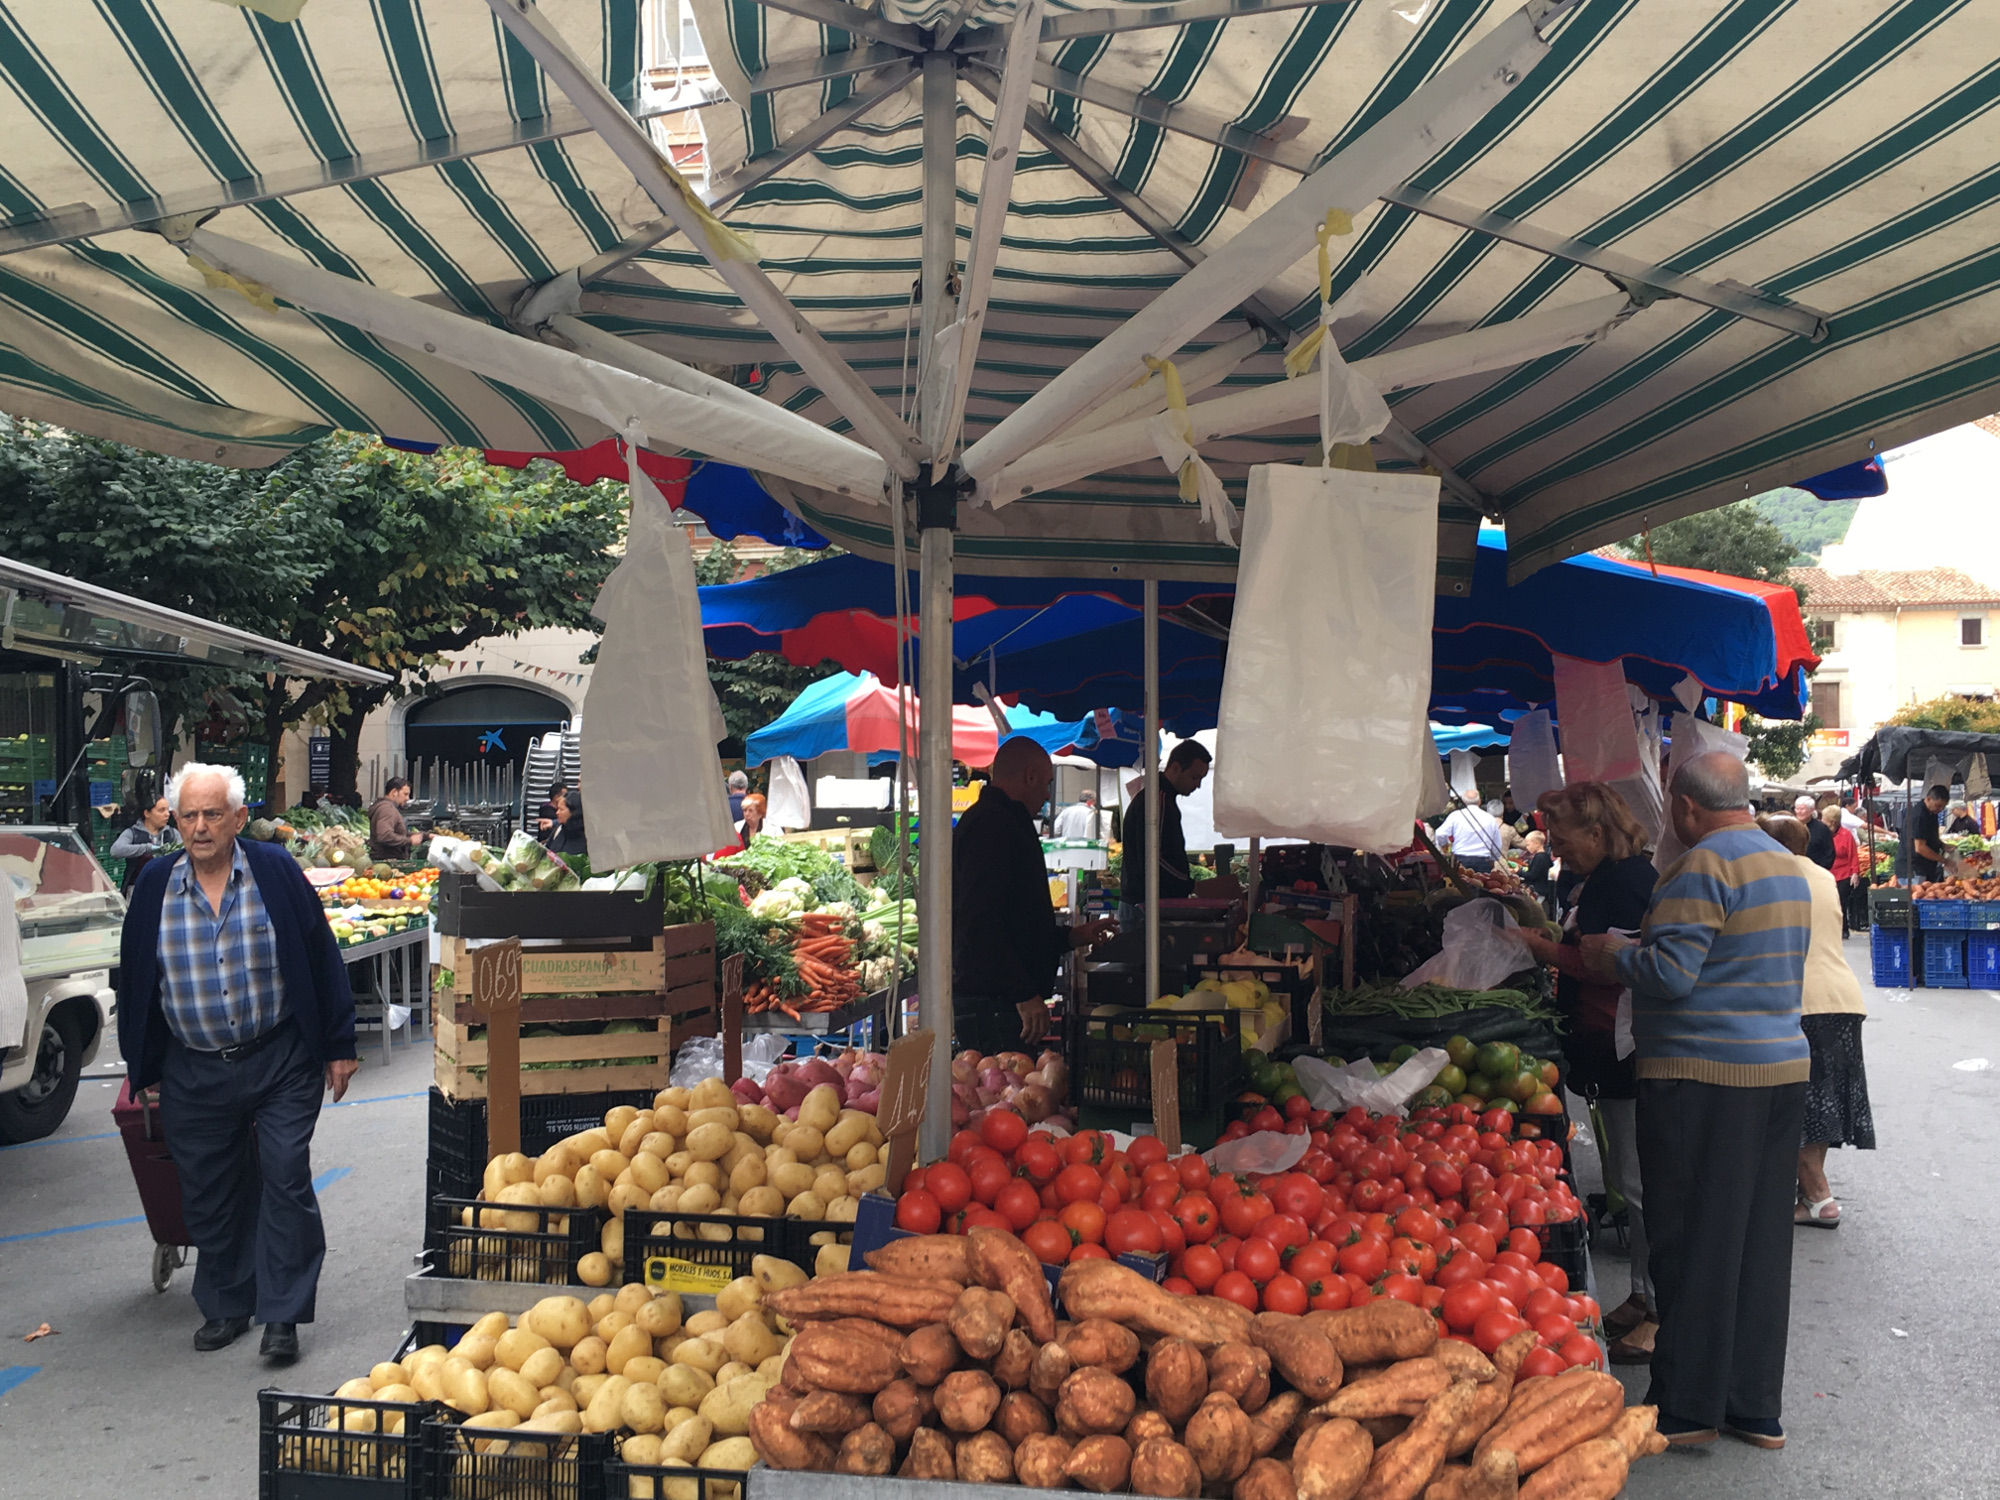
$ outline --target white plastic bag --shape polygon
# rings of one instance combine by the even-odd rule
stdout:
[[[1215,827],[1225,837],[1299,837],[1383,854],[1410,843],[1422,776],[1419,753],[1427,732],[1439,484],[1435,477],[1265,465],[1251,469],[1233,622],[1219,715],[1214,804]]]
[[[1619,662],[1599,664],[1553,654],[1558,719],[1561,725],[1564,770],[1569,781],[1613,783],[1639,775],[1641,764],[1640,746],[1623,670]]]
[[[1444,815],[1451,809],[1451,793],[1444,776],[1442,757],[1436,745],[1433,733],[1427,724],[1419,748],[1419,792],[1415,813],[1418,818],[1427,819]]]
[[[769,795],[766,821],[769,826],[782,830],[802,830],[811,827],[811,807],[807,784],[797,760],[789,756],[779,756],[772,761],[769,776]]]
[[[1747,753],[1747,738],[1690,714],[1675,715],[1671,725],[1671,760],[1665,774],[1665,785],[1670,794],[1673,769],[1698,755],[1714,751],[1723,751],[1742,761]],[[1665,817],[1654,859],[1655,868],[1663,873],[1687,851],[1672,826],[1671,817]]]
[[[1546,709],[1536,709],[1522,716],[1514,725],[1508,753],[1508,775],[1517,808],[1525,811],[1534,809],[1544,794],[1564,788],[1564,777],[1558,757],[1551,717]]]
[[[1218,1175],[1255,1173],[1272,1174],[1287,1170],[1300,1161],[1311,1143],[1305,1134],[1292,1135],[1277,1131],[1262,1131],[1228,1142],[1221,1142],[1204,1155],[1212,1171]]]
[[[1452,988],[1477,991],[1495,988],[1509,976],[1534,963],[1511,913],[1497,900],[1481,899],[1460,905],[1445,916],[1441,951],[1399,982],[1405,990],[1424,983],[1436,983]]]
[[[1400,1113],[1412,1097],[1431,1083],[1450,1059],[1442,1049],[1428,1048],[1419,1051],[1387,1076],[1377,1076],[1374,1064],[1363,1057],[1338,1069],[1322,1060],[1304,1056],[1294,1059],[1292,1066],[1302,1088],[1314,1107],[1339,1112],[1357,1105],[1378,1114]]]

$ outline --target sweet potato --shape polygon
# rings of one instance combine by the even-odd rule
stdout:
[[[1625,1408],[1604,1435],[1618,1442],[1631,1461],[1656,1451],[1653,1445],[1657,1426],[1658,1406],[1642,1405]]]
[[[795,1335],[786,1354],[786,1363],[812,1388],[872,1396],[905,1373],[897,1355],[876,1341],[819,1324],[808,1324]]]
[[[894,1439],[879,1425],[871,1421],[847,1433],[836,1455],[833,1467],[836,1473],[870,1476],[886,1476],[894,1467],[896,1445]]]
[[[1296,1485],[1288,1465],[1272,1458],[1258,1458],[1235,1480],[1231,1493],[1231,1500],[1297,1500]]]
[[[1515,1457],[1510,1450],[1496,1449],[1488,1452],[1472,1466],[1445,1465],[1424,1492],[1423,1500],[1516,1500],[1518,1485]]]
[[[956,1475],[961,1483],[988,1484],[1011,1483],[1015,1479],[1013,1450],[997,1432],[982,1431],[959,1439],[955,1452]]]
[[[973,1280],[967,1255],[968,1242],[963,1236],[940,1234],[896,1239],[863,1257],[872,1270],[892,1277],[951,1281],[964,1286]]]
[[[1251,1315],[1238,1305],[1210,1297],[1191,1298],[1170,1293],[1130,1268],[1108,1260],[1090,1259],[1069,1263],[1062,1272],[1058,1290],[1065,1309],[1076,1319],[1103,1318],[1141,1332],[1188,1339],[1206,1349],[1228,1342],[1247,1342]]]
[[[1457,1457],[1470,1452],[1479,1439],[1498,1421],[1512,1399],[1514,1374],[1521,1362],[1539,1341],[1533,1330],[1525,1330],[1504,1341],[1495,1352],[1491,1365],[1493,1377],[1481,1385],[1465,1417],[1447,1445],[1447,1457]],[[1451,1340],[1441,1340],[1433,1353],[1450,1367],[1450,1361],[1459,1357],[1443,1353],[1451,1349],[1466,1349],[1470,1347]]]
[[[1380,1374],[1343,1387],[1323,1405],[1326,1414],[1360,1419],[1393,1416],[1416,1416],[1431,1401],[1443,1393],[1454,1383],[1440,1362],[1429,1357],[1399,1361]]]
[[[903,1368],[918,1384],[934,1387],[963,1362],[963,1350],[957,1338],[945,1324],[937,1323],[915,1329],[904,1338],[898,1350],[898,1358]]]
[[[1492,1381],[1499,1372],[1493,1362],[1475,1346],[1456,1338],[1440,1338],[1428,1356],[1439,1361],[1454,1379],[1469,1379],[1482,1384]]]
[[[1124,1326],[1099,1318],[1091,1318],[1070,1326],[1060,1334],[1058,1340],[1070,1355],[1073,1365],[1078,1368],[1093,1366],[1105,1368],[1116,1374],[1123,1374],[1137,1362],[1140,1352],[1140,1341],[1137,1334]]]
[[[1295,1445],[1291,1466],[1299,1500],[1352,1500],[1368,1477],[1375,1444],[1352,1419],[1337,1418],[1322,1422]]]
[[[1412,1419],[1404,1416],[1393,1416],[1358,1419],[1361,1425],[1378,1448],[1399,1437],[1407,1430]]]
[[[1244,1342],[1231,1341],[1212,1349],[1207,1358],[1208,1393],[1220,1391],[1231,1396],[1245,1412],[1253,1412],[1261,1408],[1269,1397],[1271,1361],[1267,1353]]]
[[[1136,1406],[1136,1398],[1130,1384],[1104,1368],[1089,1367],[1074,1371],[1061,1385],[1055,1407],[1056,1430],[1084,1434],[1120,1434],[1132,1417]]]
[[[968,1357],[975,1361],[988,1361],[1000,1352],[1015,1316],[1015,1303],[1006,1293],[972,1285],[961,1294],[945,1324]]]
[[[897,1350],[906,1336],[904,1331],[867,1318],[846,1317],[832,1320],[824,1325],[829,1328],[873,1341],[893,1352]]]
[[[1506,1448],[1515,1454],[1520,1474],[1529,1475],[1559,1454],[1609,1430],[1623,1409],[1623,1387],[1614,1377],[1601,1372],[1583,1369],[1552,1380],[1553,1394],[1520,1416],[1509,1413],[1480,1439],[1474,1450],[1475,1457],[1492,1448]]]
[[[792,1411],[788,1424],[798,1431],[839,1436],[852,1432],[874,1421],[871,1403],[854,1395],[827,1390],[814,1390],[803,1397]]]
[[[1375,1452],[1367,1479],[1359,1494],[1359,1500],[1416,1500],[1443,1466],[1446,1446],[1478,1388],[1476,1381],[1458,1381],[1428,1403],[1403,1434]]]
[[[834,1456],[833,1448],[816,1434],[798,1431],[791,1427],[783,1406],[764,1401],[751,1409],[749,1419],[749,1436],[760,1459],[772,1468],[795,1470],[823,1470],[831,1467]]]
[[[1054,1407],[1061,1387],[1072,1372],[1073,1366],[1068,1353],[1060,1344],[1051,1341],[1044,1344],[1037,1350],[1029,1370],[1028,1389],[1046,1404]]]
[[[944,1434],[932,1427],[921,1427],[913,1434],[908,1452],[902,1465],[897,1471],[898,1477],[949,1482],[957,1479],[953,1444]]]
[[[1624,1486],[1631,1459],[1625,1447],[1613,1437],[1605,1436],[1588,1439],[1555,1455],[1519,1485],[1520,1500],[1612,1500]]]
[[[1047,1407],[1028,1391],[1015,1391],[1004,1394],[992,1420],[992,1427],[1016,1449],[1029,1436],[1053,1433],[1054,1421]]]
[[[1003,1230],[982,1226],[971,1229],[966,1236],[968,1266],[975,1281],[983,1287],[1008,1294],[1031,1337],[1043,1344],[1055,1338],[1055,1311],[1041,1263],[1019,1238]]]
[[[1014,1453],[1015,1476],[1022,1486],[1053,1489],[1063,1487],[1068,1480],[1064,1470],[1071,1452],[1071,1445],[1065,1440],[1051,1433],[1028,1436],[1016,1447]]]
[[[1437,1340],[1437,1323],[1431,1314],[1416,1306],[1393,1299],[1376,1299],[1359,1308],[1307,1313],[1304,1320],[1328,1338],[1344,1366],[1416,1358],[1428,1354]]]
[[[1290,1434],[1306,1408],[1305,1398],[1297,1391],[1281,1393],[1273,1397],[1259,1410],[1249,1416],[1255,1457],[1262,1458],[1272,1453]]]
[[[930,1421],[935,1415],[935,1405],[931,1390],[906,1377],[893,1382],[875,1395],[872,1407],[873,1420],[885,1428],[898,1443],[907,1443],[918,1428]]]
[[[1030,1370],[1037,1347],[1025,1329],[1016,1327],[1009,1330],[998,1354],[994,1357],[991,1370],[996,1382],[1009,1391],[1026,1389]]]
[[[972,1433],[984,1429],[993,1417],[1001,1398],[999,1387],[986,1372],[979,1370],[962,1370],[946,1376],[937,1388],[934,1397],[939,1418],[944,1428],[956,1433]]]
[[[1065,1464],[1064,1475],[1084,1488],[1100,1494],[1126,1489],[1133,1456],[1132,1451],[1120,1435],[1101,1433],[1086,1437],[1074,1446]]]
[[[1146,1358],[1145,1385],[1147,1396],[1174,1427],[1182,1426],[1207,1394],[1209,1381],[1208,1363],[1199,1347],[1188,1340],[1169,1338],[1155,1344]]]
[[[1129,1482],[1133,1492],[1163,1500],[1192,1500],[1200,1493],[1202,1481],[1199,1467],[1193,1456],[1184,1446],[1170,1439],[1151,1437],[1139,1445],[1133,1455]]]
[[[1251,1335],[1253,1344],[1268,1353],[1275,1368],[1292,1386],[1314,1402],[1327,1401],[1341,1386],[1344,1366],[1326,1335],[1292,1314],[1260,1313],[1253,1320]]]
[[[1194,1457],[1208,1486],[1231,1483],[1248,1468],[1254,1457],[1254,1439],[1249,1418],[1229,1394],[1212,1391],[1187,1422],[1182,1441]]]
[[[1136,1453],[1139,1447],[1146,1441],[1153,1438],[1162,1438],[1172,1441],[1177,1441],[1176,1429],[1161,1412],[1149,1406],[1141,1406],[1134,1413],[1123,1434]]]
[[[858,1316],[905,1330],[946,1320],[964,1285],[953,1281],[861,1271],[817,1278],[802,1285],[764,1294],[763,1304],[795,1327],[805,1323]]]

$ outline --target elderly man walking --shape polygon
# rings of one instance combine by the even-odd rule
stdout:
[[[1583,939],[1586,959],[1630,988],[1636,1053],[1638,1150],[1646,1192],[1646,1222],[1659,1319],[1648,1402],[1660,1407],[1659,1430],[1677,1444],[1712,1442],[1721,1430],[1761,1448],[1782,1448],[1781,1405],[1788,1327],[1797,1154],[1811,1059],[1801,1026],[1802,984],[1811,926],[1810,889],[1789,852],[1754,825],[1744,765],[1724,752],[1696,756],[1675,771],[1670,792],[1673,827],[1688,851],[1659,877],[1638,945],[1611,935]]]
[[[197,1351],[220,1349],[243,1335],[254,1316],[266,1326],[260,1353],[282,1363],[298,1356],[297,1324],[312,1321],[325,1240],[312,1180],[310,1145],[325,1088],[339,1101],[355,1071],[354,1006],[343,964],[317,898],[283,847],[237,839],[246,821],[244,782],[233,768],[190,764],[172,780],[167,793],[185,842],[184,852],[151,861],[134,889],[122,935],[118,1034],[133,1091],[159,1083],[163,1127],[181,1183],[184,1217],[199,1254],[193,1294],[206,1320],[193,1337]]]

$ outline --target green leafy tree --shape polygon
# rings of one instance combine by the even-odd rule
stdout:
[[[1760,513],[1753,502],[1745,501],[1689,516],[1655,528],[1647,535],[1628,539],[1620,548],[1629,557],[1665,565],[1700,569],[1771,583],[1786,583],[1795,548],[1782,531]]]
[[[1794,549],[1793,566],[1815,563],[1826,544],[1843,540],[1860,503],[1856,500],[1825,501],[1805,490],[1788,487],[1752,497],[1748,502],[1765,519],[1777,527]]]
[[[1763,721],[1754,715],[1746,715],[1741,728],[1747,739],[1746,756],[1772,780],[1783,781],[1799,770],[1807,758],[1811,736],[1821,728],[1821,722],[1816,715],[1808,714],[1802,721]]]
[[[1896,711],[1889,720],[1891,724],[1945,731],[2000,734],[2000,703],[1947,695],[1934,699],[1906,705]]]

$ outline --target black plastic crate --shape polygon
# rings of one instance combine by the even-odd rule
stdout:
[[[473,876],[448,871],[440,873],[433,904],[434,920],[440,935],[473,938],[557,938],[561,939],[650,938],[664,932],[664,903],[657,890],[646,900],[632,891],[486,891]]]
[[[426,1495],[422,1432],[425,1421],[442,1418],[443,1409],[430,1402],[410,1404],[266,1390],[259,1391],[259,1500],[422,1500]],[[403,1422],[399,1434],[382,1430],[398,1416]],[[369,1430],[352,1430],[349,1422]]]
[[[455,1278],[566,1286],[577,1284],[576,1265],[581,1257],[601,1249],[601,1229],[607,1215],[600,1209],[567,1209],[517,1206],[440,1194],[429,1198],[424,1250],[433,1272]],[[484,1211],[534,1217],[534,1229],[482,1227],[480,1219]],[[461,1222],[465,1209],[472,1209],[473,1224]]]
[[[1152,1113],[1151,1050],[1156,1041],[1170,1039],[1177,1043],[1180,1107],[1191,1116],[1221,1112],[1244,1076],[1241,1039],[1242,1011],[1221,1007],[1211,1010],[1137,1010],[1116,1016],[1087,1018],[1079,1041],[1076,1080],[1078,1101],[1083,1107],[1127,1111],[1129,1119],[1143,1119]]]
[[[663,1261],[659,1289],[692,1294],[716,1294],[736,1278],[752,1274],[752,1262],[757,1255],[776,1255],[812,1273],[818,1248],[809,1242],[812,1233],[827,1229],[851,1233],[853,1225],[792,1218],[663,1213],[647,1208],[625,1210],[623,1283],[646,1283],[649,1259]],[[665,1232],[653,1232],[661,1224],[672,1226]]]
[[[444,1421],[430,1421],[421,1430],[427,1495],[458,1500],[606,1500],[605,1468],[617,1445],[610,1434],[574,1434],[516,1437],[511,1430],[463,1428]],[[494,1440],[495,1451],[478,1452],[475,1443]]]
[[[1589,1229],[1587,1218],[1579,1217],[1573,1220],[1530,1226],[1542,1244],[1542,1259],[1563,1269],[1569,1280],[1570,1291],[1577,1292],[1584,1288],[1587,1272],[1587,1252]]]
[[[488,1099],[452,1101],[434,1086],[430,1091],[427,1195],[475,1196],[480,1190],[488,1160]],[[615,1107],[651,1108],[657,1091],[642,1089],[571,1094],[525,1095],[520,1099],[520,1139],[522,1152],[532,1159],[567,1137],[603,1124],[604,1116]]]
[[[659,1465],[630,1464],[615,1456],[605,1466],[605,1493],[609,1500],[714,1500],[750,1500],[750,1476],[749,1472]]]

